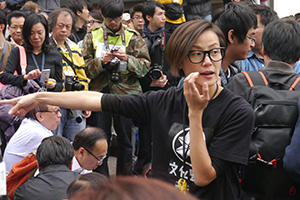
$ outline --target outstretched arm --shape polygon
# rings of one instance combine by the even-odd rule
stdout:
[[[70,109],[83,110],[98,111],[102,111],[101,107],[101,103],[102,93],[97,92],[85,91],[78,92],[65,92],[61,93],[51,92],[41,92],[28,95],[20,97],[10,100],[6,100],[0,101],[0,104],[10,104],[14,106],[9,112],[10,115],[24,116],[27,112],[31,110],[35,107],[40,104],[44,104],[53,105]]]
[[[191,73],[184,81],[184,95],[186,99],[189,109],[190,138],[190,148],[191,160],[194,177],[194,181],[196,185],[201,186],[205,186],[212,182],[217,176],[215,168],[212,166],[212,162],[207,149],[203,134],[202,119],[203,112],[207,105],[210,99],[209,95],[209,91],[208,84],[204,83],[202,87],[203,94],[200,93],[196,86],[195,82],[199,75],[199,73]]]

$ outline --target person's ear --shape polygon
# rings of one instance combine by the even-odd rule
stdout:
[[[152,17],[148,15],[147,14],[145,18],[150,22],[150,20]]]
[[[1,33],[5,28],[5,25],[4,24],[0,24],[0,29]]]
[[[232,43],[230,44],[234,43],[235,38],[234,31],[232,28],[228,33],[228,35],[227,35],[229,43]]]
[[[81,146],[78,150],[78,155],[81,160],[83,157],[83,156],[85,149],[82,147]]]
[[[43,121],[43,117],[42,112],[37,112],[35,115],[38,122],[39,122]]]
[[[262,46],[262,53],[265,57],[267,55],[263,44]]]
[[[82,13],[83,12],[77,11],[76,14],[79,18],[80,16]]]

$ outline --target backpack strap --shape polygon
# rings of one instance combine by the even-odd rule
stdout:
[[[250,71],[248,72],[246,71],[241,72],[244,74],[248,82],[250,87],[253,87],[255,85],[264,85],[264,86],[268,85],[268,82],[264,74],[260,71]]]
[[[17,45],[15,46],[18,47],[20,52],[20,63],[22,75],[26,75],[27,60],[26,55],[25,48],[23,46]]]
[[[293,83],[289,89],[289,91],[293,91],[297,85],[300,80],[300,77],[298,77]]]

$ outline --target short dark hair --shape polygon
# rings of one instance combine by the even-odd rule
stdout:
[[[42,46],[42,50],[45,52],[49,52],[50,50],[50,43],[49,34],[48,23],[45,17],[41,14],[37,13],[38,14],[32,14],[30,15],[26,18],[24,23],[22,32],[23,40],[25,44],[25,46],[24,46],[26,50],[27,51],[31,52],[33,49],[33,47],[29,40],[29,39],[33,25],[40,23],[44,26],[45,30],[45,39]]]
[[[166,58],[169,62],[171,71],[174,76],[184,76],[183,71],[179,69],[181,64],[199,37],[204,31],[209,30],[213,31],[218,37],[220,43],[220,47],[226,47],[226,40],[224,35],[218,27],[212,23],[206,20],[193,20],[184,23],[177,28],[175,30],[172,34],[167,44],[166,49]]]
[[[298,14],[295,14],[295,19],[298,20],[296,19],[300,18],[300,13],[296,13]]]
[[[130,13],[130,17],[133,18],[135,12],[142,12],[143,3],[140,3],[130,8],[129,13]]]
[[[250,28],[252,27],[256,28],[257,26],[257,19],[256,15],[253,10],[248,7],[248,6],[243,4],[243,3],[232,2],[227,4],[226,4],[224,8],[219,10],[214,13],[213,20],[212,20],[222,31],[225,36],[226,36],[227,42],[229,42],[228,37],[228,32],[231,30],[235,31],[234,32],[234,36],[242,43],[244,40]]]
[[[50,165],[58,164],[62,164],[68,167],[71,165],[73,157],[74,157],[74,151],[71,144],[69,140],[61,136],[60,136],[54,135],[56,136],[51,136],[43,139],[37,150],[36,157],[38,164],[41,168],[44,168]]]
[[[273,60],[278,61],[285,62],[289,64],[293,64],[299,59],[300,45],[299,35],[300,35],[300,23],[290,19],[280,19],[282,20],[277,20],[270,23],[266,26],[263,32],[262,39],[262,44],[267,56]]]
[[[146,25],[150,24],[148,23],[150,22],[146,19],[146,15],[149,15],[150,17],[154,17],[153,16],[155,12],[155,8],[158,7],[164,10],[165,10],[165,8],[163,4],[159,2],[154,0],[149,0],[151,1],[148,1],[143,4],[142,11],[144,20]]]
[[[33,109],[28,112],[25,116],[27,118],[37,120],[36,115],[37,112],[44,111],[48,111],[48,106],[44,104],[40,104]]]
[[[78,150],[80,147],[84,147],[90,150],[93,150],[96,142],[99,140],[103,140],[103,139],[107,140],[107,138],[106,134],[101,128],[93,127],[89,127],[82,130],[76,134],[74,140],[72,144],[74,149],[74,150]]]
[[[5,34],[7,22],[5,13],[1,10],[0,11],[0,24],[4,24],[4,28],[2,32],[3,34],[4,36]]]
[[[26,18],[24,12],[16,10],[11,12],[7,15],[7,22],[9,27],[11,24],[11,18],[15,17],[16,18],[23,17],[25,19]]]
[[[279,18],[276,12],[269,7],[264,5],[254,4],[249,4],[248,6],[254,11],[256,15],[260,15],[261,17],[261,23],[265,26],[271,22],[275,20],[278,20]]]
[[[67,189],[68,200],[69,199],[74,196],[76,197],[78,193],[79,192],[85,190],[91,190],[98,191],[100,187],[103,183],[107,183],[110,182],[110,179],[104,175],[101,174],[96,172],[92,172],[90,173],[81,175],[80,177],[71,183]]]
[[[87,2],[84,0],[69,0],[67,7],[68,8],[77,16],[77,13],[78,11],[82,13],[82,11],[84,8],[84,7],[88,8]]]
[[[56,24],[58,16],[61,14],[66,15],[70,15],[72,18],[72,32],[76,32],[76,28],[77,29],[75,25],[77,20],[76,16],[75,15],[70,9],[66,8],[60,8],[58,9],[57,9],[51,12],[48,19],[49,28],[50,32],[51,32]]]
[[[103,20],[102,15],[101,17],[101,12],[98,10],[93,10],[89,12],[90,16],[93,17],[93,18],[98,20],[102,22]]]
[[[106,17],[113,18],[122,16],[122,15],[124,11],[124,4],[122,0],[100,0],[99,5],[99,7],[103,16]]]

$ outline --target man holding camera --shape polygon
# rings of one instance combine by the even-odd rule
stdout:
[[[86,69],[87,76],[91,79],[90,90],[106,93],[119,94],[140,94],[142,90],[138,79],[146,75],[150,64],[150,59],[146,44],[140,35],[135,31],[121,24],[121,17],[124,11],[124,3],[120,0],[101,0],[99,4],[101,13],[104,21],[102,25],[87,34],[83,42],[83,48],[82,53],[86,63],[87,71]],[[93,112],[91,117],[88,121],[89,125],[102,128],[106,132],[109,140],[111,136],[111,129],[112,119],[113,117],[114,127],[118,137],[117,174],[127,175],[132,174],[132,156],[131,133],[131,120],[119,115],[111,114],[107,113]],[[107,158],[106,158],[101,166],[96,170],[108,176]]]
[[[63,58],[63,69],[64,87],[63,92],[68,91],[73,91],[88,90],[88,81],[87,77],[85,73],[85,64],[80,50],[78,46],[68,38],[72,30],[75,30],[75,17],[71,10],[65,8],[61,8],[56,10],[51,13],[48,20],[51,33],[51,43],[52,47],[62,54]],[[86,127],[86,122],[85,118],[89,117],[91,113],[90,111],[73,110],[61,108],[62,117],[61,118],[61,122],[58,127],[56,134],[68,138],[72,143],[75,136],[78,132]]]

